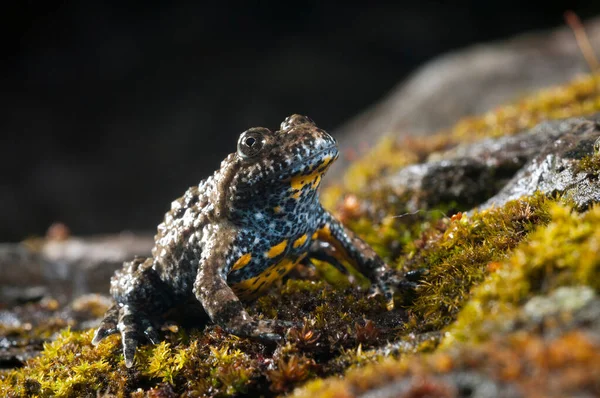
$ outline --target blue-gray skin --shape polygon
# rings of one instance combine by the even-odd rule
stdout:
[[[93,339],[94,345],[110,334],[121,333],[126,367],[132,367],[136,348],[144,338],[155,344],[161,340],[157,332],[160,317],[170,309],[191,299],[197,300],[213,322],[232,334],[264,340],[279,340],[292,323],[282,321],[253,319],[245,310],[240,299],[250,299],[261,293],[300,262],[310,262],[310,258],[327,260],[342,269],[340,259],[348,261],[374,283],[374,291],[384,294],[392,309],[394,292],[406,284],[370,247],[323,209],[318,200],[318,190],[323,174],[339,154],[335,140],[306,117],[293,114],[283,122],[279,131],[272,132],[265,128],[251,128],[239,137],[237,153],[230,154],[215,173],[175,201],[159,226],[151,258],[139,258],[125,264],[112,278],[110,291],[116,302],[107,312]]]

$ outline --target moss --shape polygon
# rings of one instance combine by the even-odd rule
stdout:
[[[449,220],[445,229],[432,234],[427,232],[423,238],[406,247],[406,255],[400,258],[400,267],[412,269],[418,267],[428,270],[414,304],[409,308],[419,321],[418,329],[422,331],[437,330],[451,323],[470,295],[471,287],[481,282],[489,271],[489,265],[506,258],[507,254],[514,248],[539,224],[545,224],[548,220],[549,200],[539,195],[529,198],[507,203],[504,207],[488,210],[468,216],[464,214],[458,214]]]
[[[570,207],[554,203],[549,212],[552,221],[546,226],[537,229],[528,240],[518,247],[505,262],[482,283],[474,289],[472,297],[458,317],[456,322],[449,328],[444,345],[451,345],[454,340],[463,341],[477,341],[485,339],[493,332],[497,332],[497,320],[502,320],[506,324],[517,317],[522,306],[526,300],[534,296],[547,294],[562,286],[588,286],[600,293],[600,258],[598,254],[598,246],[600,242],[600,207],[596,207],[583,214],[576,213]]]
[[[18,397],[31,395],[64,397],[95,396],[95,390],[120,396],[152,396],[170,391],[174,394],[191,397],[201,396],[262,395],[288,391],[308,379],[339,373],[354,359],[345,356],[346,352],[361,344],[366,347],[372,347],[396,335],[396,326],[405,319],[403,310],[387,312],[383,298],[372,299],[354,288],[338,290],[321,281],[299,280],[291,279],[248,307],[249,312],[261,318],[275,310],[275,316],[282,319],[305,322],[288,332],[288,343],[282,346],[264,345],[259,342],[232,336],[213,324],[201,330],[176,330],[166,333],[164,341],[154,346],[144,345],[138,349],[134,369],[124,368],[119,336],[112,336],[93,348],[90,343],[93,331],[81,332],[66,331],[53,342],[46,345],[41,355],[29,361],[21,369],[0,372],[0,396]]]
[[[427,141],[406,139],[400,142],[390,137],[385,137],[373,148],[361,157],[360,161],[354,162],[350,165],[344,177],[344,181],[345,187],[351,191],[358,191],[363,187],[369,184],[373,177],[380,175],[388,170],[396,170],[409,164],[415,163],[423,159],[424,155],[433,151],[441,149],[447,146],[447,138],[440,135],[435,139]]]
[[[411,356],[396,360],[389,359],[349,371],[343,379],[335,378],[314,381],[295,391],[292,397],[356,397],[368,392],[382,391],[382,396],[408,397],[423,396],[459,396],[458,391],[475,391],[479,389],[490,392],[501,391],[509,396],[594,396],[598,394],[597,376],[600,371],[600,347],[598,340],[584,333],[573,331],[558,337],[548,339],[522,332],[501,337],[480,345],[462,345],[450,351],[436,353],[431,355]]]
[[[486,268],[488,276],[472,290],[455,322],[445,327],[443,344],[432,354],[420,354],[404,356],[397,360],[388,359],[349,371],[343,379],[332,378],[310,382],[292,396],[351,397],[392,385],[400,396],[408,396],[421,390],[425,382],[428,392],[454,391],[465,380],[460,378],[467,372],[480,383],[496,383],[501,389],[514,388],[528,396],[565,396],[598,394],[597,374],[600,370],[600,329],[586,330],[594,320],[573,321],[577,316],[574,311],[589,303],[592,309],[599,304],[591,299],[600,292],[600,259],[597,254],[600,238],[600,207],[596,207],[583,214],[576,213],[571,206],[552,201],[540,201],[545,222],[541,224],[522,241],[509,257]],[[550,310],[543,314],[539,314],[541,306],[534,299],[546,295],[557,297],[565,304],[558,305],[556,300],[551,301]],[[526,313],[537,318],[536,322],[526,321]]]
[[[481,116],[464,118],[451,129],[450,134],[459,140],[488,137],[493,137],[514,134],[525,129],[531,128],[543,121],[592,114],[600,111],[600,74],[596,73],[577,77],[566,84],[544,89],[526,96],[511,104],[501,106]]]
[[[577,167],[575,168],[575,172],[580,172],[588,174],[588,178],[598,179],[600,176],[600,153],[595,153],[594,155],[583,157],[578,163]]]
[[[44,344],[44,354],[28,361],[25,368],[4,373],[0,378],[0,396],[15,397],[36,395],[41,396],[73,397],[90,396],[95,396],[97,390],[125,384],[125,374],[111,353],[118,348],[115,339],[111,339],[96,351],[91,345],[92,331],[81,333],[72,332],[68,329],[63,331],[58,339],[51,343]]]

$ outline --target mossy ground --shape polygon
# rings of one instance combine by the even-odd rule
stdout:
[[[599,342],[582,328],[560,328],[556,334],[543,334],[552,324],[531,331],[524,305],[537,297],[546,297],[562,287],[587,287],[597,296],[600,285],[600,228],[600,207],[595,207],[580,215],[559,199],[537,195],[471,215],[458,212],[466,209],[459,203],[451,203],[423,212],[407,214],[401,199],[382,192],[369,196],[362,189],[372,180],[395,168],[426,159],[432,152],[484,136],[511,134],[545,119],[600,112],[600,77],[592,74],[559,88],[547,90],[480,117],[460,121],[450,132],[420,141],[414,138],[401,144],[386,140],[365,160],[353,165],[343,186],[333,187],[323,194],[324,201],[342,220],[369,242],[388,263],[403,271],[426,269],[420,288],[413,294],[398,298],[396,309],[387,312],[382,298],[370,298],[356,287],[350,286],[338,272],[322,263],[316,270],[300,269],[290,278],[247,307],[254,316],[296,321],[302,324],[289,331],[285,344],[269,345],[231,336],[212,324],[197,329],[165,328],[165,342],[139,349],[135,368],[124,368],[119,336],[111,336],[96,347],[91,346],[92,331],[65,331],[46,345],[43,353],[18,369],[0,371],[0,396],[80,396],[189,397],[212,396],[274,396],[294,390],[297,396],[349,397],[405,379],[409,392],[442,396],[456,396],[455,386],[445,376],[470,370],[487,379],[515,385],[523,392],[535,391],[544,380],[568,393],[576,385],[598,389],[594,376],[600,373]],[[600,167],[595,156],[581,162],[581,171],[594,174]],[[568,323],[559,316],[553,325]]]
[[[544,221],[519,244],[505,260],[487,263],[485,276],[462,302],[461,308],[442,329],[444,337],[438,349],[432,354],[407,355],[399,359],[389,359],[347,373],[345,380],[333,378],[311,382],[294,393],[295,397],[350,397],[397,382],[404,381],[406,389],[401,396],[411,397],[415,394],[429,392],[430,396],[456,396],[455,385],[451,380],[464,372],[475,372],[483,380],[491,380],[499,385],[510,386],[526,396],[544,397],[585,395],[594,396],[600,393],[599,379],[600,369],[600,321],[597,309],[600,290],[600,228],[600,207],[596,206],[584,214],[577,213],[569,205],[547,201]],[[591,318],[576,312],[583,308],[595,312]],[[443,289],[433,294],[443,300],[449,297]]]

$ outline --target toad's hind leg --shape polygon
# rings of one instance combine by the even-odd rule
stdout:
[[[140,339],[144,338],[155,344],[160,341],[157,329],[157,320],[156,315],[162,315],[173,303],[173,298],[166,285],[152,267],[152,259],[135,258],[137,259],[125,263],[122,270],[117,271],[111,281],[111,292],[116,302],[107,312],[95,334],[92,343],[96,345],[103,339],[111,334],[120,333],[122,337],[122,344],[126,367],[132,367],[136,348],[140,343]]]
[[[226,257],[228,243],[226,233],[223,233],[224,239],[220,240],[211,247],[205,248],[199,267],[194,287],[194,293],[213,322],[232,334],[243,337],[249,337],[265,341],[279,341],[289,328],[297,324],[279,320],[260,320],[252,318],[245,310],[240,300],[232,289],[227,283],[222,272]]]

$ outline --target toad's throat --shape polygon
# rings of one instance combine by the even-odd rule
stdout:
[[[299,196],[305,186],[310,186],[310,190],[316,190],[321,182],[322,177],[329,167],[337,158],[338,154],[336,153],[323,156],[318,163],[314,166],[312,171],[307,174],[301,174],[293,176],[289,180],[290,188],[294,197]]]

